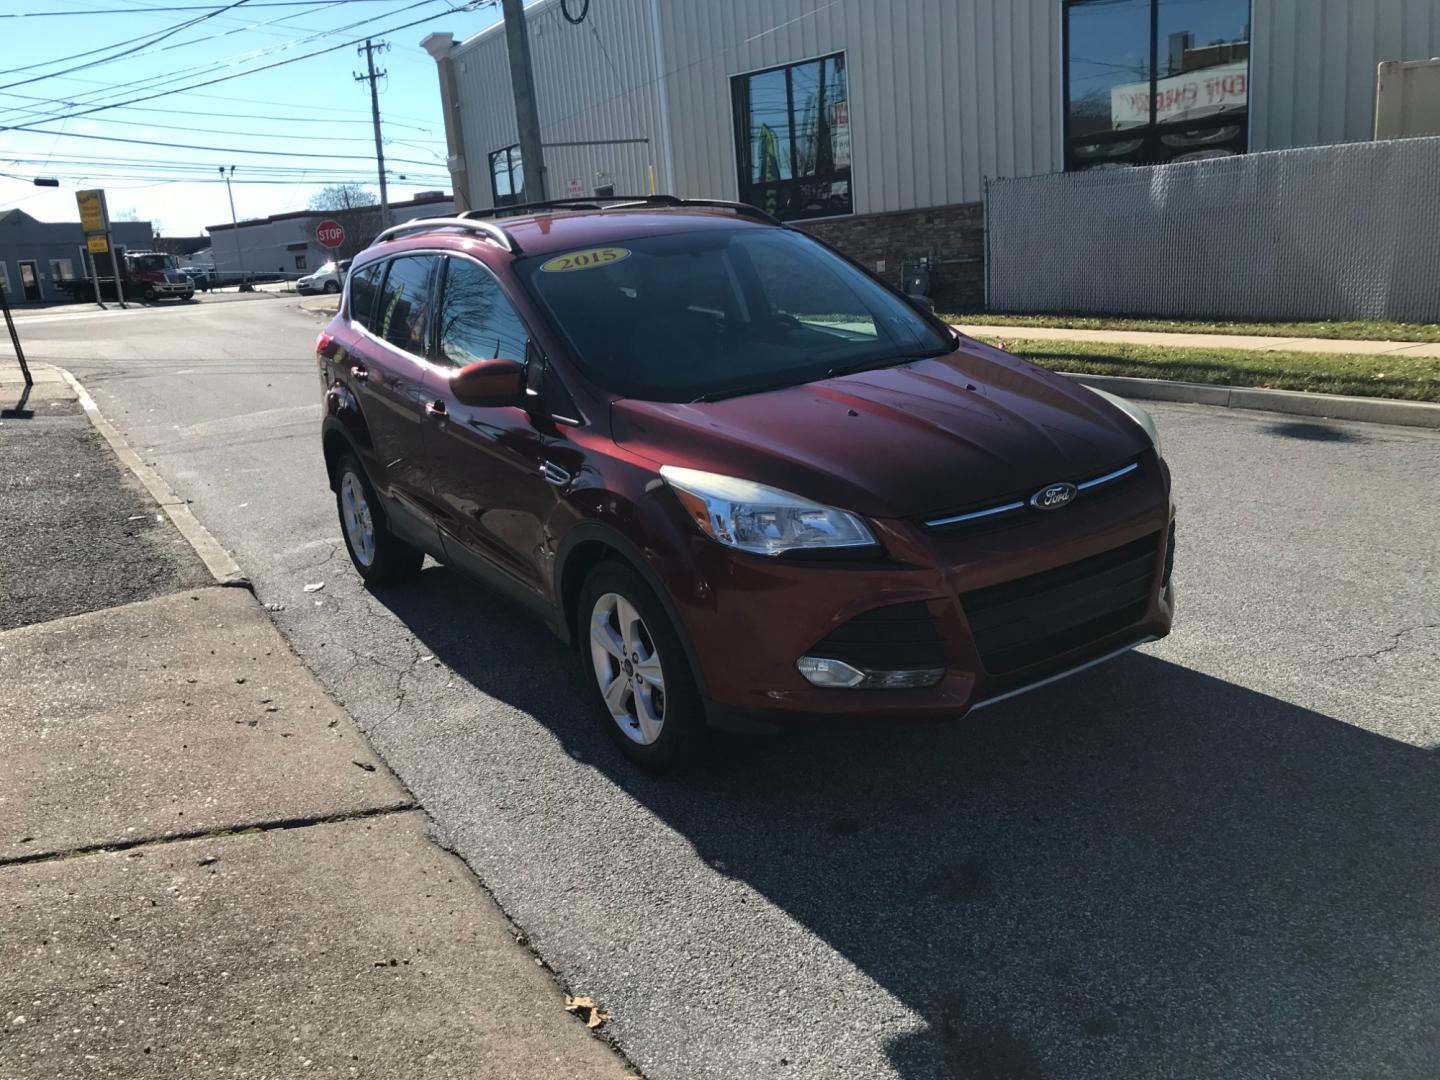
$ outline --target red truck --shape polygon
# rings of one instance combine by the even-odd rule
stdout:
[[[176,256],[160,252],[129,252],[117,246],[116,250],[121,263],[125,299],[152,302],[168,297],[190,302],[194,297],[196,285],[192,278],[180,270]],[[113,263],[108,252],[93,255],[99,280],[100,299],[116,299]],[[65,287],[79,300],[96,300],[94,283],[88,278],[79,278],[65,283]]]

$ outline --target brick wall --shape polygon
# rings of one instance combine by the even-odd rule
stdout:
[[[810,222],[796,222],[797,226],[827,242],[895,284],[900,285],[903,262],[929,253],[932,248],[961,252],[976,259],[971,263],[944,266],[942,285],[932,292],[940,307],[982,308],[984,300],[984,219],[982,203],[967,203],[909,211],[899,211]]]

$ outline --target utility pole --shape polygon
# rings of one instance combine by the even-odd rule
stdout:
[[[389,227],[391,223],[384,161],[378,100],[377,80],[387,74],[383,69],[377,73],[374,64],[374,52],[389,49],[388,43],[373,44],[368,38],[362,48],[357,48],[357,54],[361,52],[365,54],[368,74],[354,74],[355,81],[369,82],[372,105],[372,114],[381,204],[380,213],[382,229]]]
[[[226,182],[232,218],[232,230],[235,240],[237,262],[240,268],[242,278],[238,291],[250,291],[248,283],[248,274],[244,265],[242,249],[231,184],[231,178],[236,168],[232,164],[227,175],[225,167],[219,167],[219,172]]]
[[[502,0],[502,5],[523,169],[523,202],[539,202],[546,198],[545,172],[532,64],[522,0]]]

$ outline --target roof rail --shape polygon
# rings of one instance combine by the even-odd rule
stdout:
[[[480,233],[507,251],[516,254],[520,253],[519,246],[503,228],[491,222],[471,219],[461,215],[453,217],[417,219],[392,226],[381,231],[371,243],[378,243],[395,238],[405,233],[445,228],[455,228]]]
[[[707,207],[733,210],[737,215],[749,217],[777,226],[783,226],[783,222],[760,208],[745,203],[711,199],[689,199],[667,194],[565,198],[506,205],[490,210],[473,210],[464,212],[461,216],[468,219],[495,218],[541,210],[603,210],[648,207]]]

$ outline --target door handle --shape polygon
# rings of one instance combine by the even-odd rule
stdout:
[[[354,378],[359,381],[364,381],[368,380],[368,369],[358,365],[351,368],[351,373]]]
[[[444,401],[435,401],[431,402],[427,402],[424,407],[427,415],[442,419],[447,417],[448,412]]]

